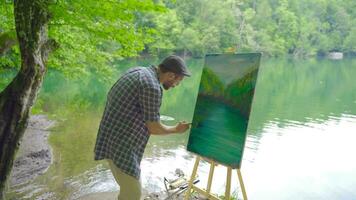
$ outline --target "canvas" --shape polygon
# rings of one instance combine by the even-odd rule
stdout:
[[[252,101],[254,94],[260,61],[261,53],[247,53],[245,54],[214,54],[206,55],[200,82],[199,90],[187,147],[188,150],[201,156],[233,168],[240,168],[246,136]]]

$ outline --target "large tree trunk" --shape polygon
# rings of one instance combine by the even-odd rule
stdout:
[[[15,0],[14,5],[14,11],[17,37],[20,48],[21,56],[21,67],[19,72],[9,85],[0,93],[0,195],[0,199],[5,199],[5,189],[6,183],[13,165],[15,154],[19,146],[19,142],[27,126],[30,108],[35,101],[38,92],[41,86],[46,70],[45,64],[50,51],[58,46],[53,40],[48,40],[47,28],[47,24],[49,20],[48,4],[48,0]]]

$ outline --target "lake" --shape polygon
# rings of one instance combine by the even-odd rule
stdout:
[[[253,103],[241,170],[249,199],[356,199],[356,147],[355,143],[356,139],[356,59],[332,60],[317,59],[303,60],[277,59],[262,60]],[[95,74],[67,81],[58,71],[50,70],[46,77],[33,113],[46,113],[49,117],[58,121],[58,125],[52,130],[49,141],[53,149],[54,161],[48,171],[31,182],[11,188],[9,195],[15,199],[40,199],[45,196],[55,199],[76,199],[91,193],[116,191],[117,186],[105,162],[97,162],[93,160],[93,148],[107,93],[113,83],[129,66],[141,64],[147,66],[149,62],[158,63],[154,60],[123,61],[116,65],[110,81],[106,82]],[[163,178],[173,176],[175,169],[179,168],[190,175],[195,159],[194,155],[186,151],[188,133],[166,136],[151,136],[141,164],[143,189],[152,192],[164,191]],[[161,111],[168,126],[182,120],[192,121],[203,60],[193,59],[188,61],[193,76],[182,81],[181,85],[170,91],[165,91]],[[225,187],[226,168],[218,166],[215,173],[212,192],[223,195]],[[205,187],[209,168],[207,163],[202,163],[198,171],[200,186]],[[235,196],[242,197],[237,186],[236,171],[233,177],[232,189]],[[0,75],[8,79],[12,74]]]

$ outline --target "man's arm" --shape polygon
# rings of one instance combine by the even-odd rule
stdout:
[[[150,134],[155,135],[164,135],[176,133],[183,133],[187,130],[189,129],[190,123],[186,123],[185,121],[180,122],[174,126],[168,126],[163,124],[159,121],[154,121],[152,122],[146,122],[146,125],[148,129]]]

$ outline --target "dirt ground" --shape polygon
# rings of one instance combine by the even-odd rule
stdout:
[[[10,177],[9,185],[13,186],[27,182],[33,179],[39,175],[44,173],[49,167],[52,161],[52,152],[50,146],[47,141],[50,133],[49,129],[55,125],[54,121],[48,119],[46,115],[34,115],[30,117],[28,126],[20,143],[20,147],[17,153],[16,157]]]

